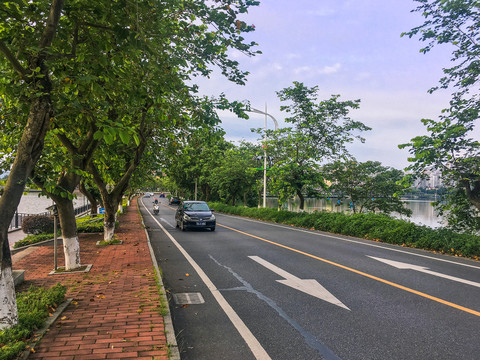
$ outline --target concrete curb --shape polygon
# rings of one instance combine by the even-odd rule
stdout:
[[[167,298],[165,289],[158,265],[150,240],[149,235],[146,229],[140,210],[139,206],[139,202],[137,200],[137,209],[142,219],[142,225],[144,229],[147,239],[148,246],[159,284],[163,290],[160,293],[161,300],[163,304],[166,304],[167,309],[167,313],[164,317],[164,322],[166,337],[167,345],[169,349],[169,358],[173,360],[180,360],[181,358],[176,339],[175,332],[169,306],[169,302]]]
[[[59,317],[67,307],[67,306],[74,300],[70,298],[65,300],[62,304],[59,305],[55,311],[52,316],[47,319],[43,327],[34,333],[33,337],[31,338],[35,340],[33,342],[28,344],[29,349],[25,350],[19,358],[23,360],[27,359],[31,353],[31,349],[34,349],[36,345],[40,342],[42,338],[52,325]]]

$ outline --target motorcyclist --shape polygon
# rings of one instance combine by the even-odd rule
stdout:
[[[158,204],[158,199],[155,199],[154,202],[156,204]]]

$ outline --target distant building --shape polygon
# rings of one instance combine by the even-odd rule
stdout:
[[[414,188],[431,189],[437,189],[442,187],[443,186],[443,182],[441,177],[441,173],[438,169],[433,171],[425,171],[424,174],[426,175],[424,179],[420,178],[416,179],[413,185]]]

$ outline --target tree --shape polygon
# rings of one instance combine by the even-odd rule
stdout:
[[[0,50],[3,55],[1,59],[0,67],[4,75],[1,82],[3,94],[15,95],[24,90],[24,99],[21,108],[28,115],[23,123],[23,132],[15,151],[14,159],[6,186],[0,200],[0,297],[2,304],[0,311],[0,329],[14,325],[18,320],[14,287],[11,266],[11,258],[7,236],[9,224],[12,218],[22,195],[26,181],[42,152],[44,141],[51,119],[54,115],[51,96],[52,84],[50,78],[50,68],[47,61],[57,30],[64,4],[63,0],[52,0],[51,2],[41,1],[34,3],[23,3],[3,2],[0,6],[0,17],[2,25],[0,32]],[[17,101],[2,96],[2,105],[11,108],[17,105]],[[1,122],[1,128],[5,127],[4,117]]]
[[[223,156],[219,167],[213,171],[211,177],[214,190],[218,193],[222,200],[229,201],[233,207],[237,199],[241,198],[246,206],[247,204],[247,195],[255,186],[257,177],[256,172],[249,170],[255,167],[256,163],[254,159],[255,152],[253,148],[244,143],[243,145],[226,150]]]
[[[422,4],[414,10],[422,13],[426,19],[424,23],[403,34],[410,37],[417,36],[428,44],[420,52],[427,53],[437,45],[448,44],[453,47],[452,57],[453,67],[443,69],[445,76],[440,80],[440,88],[453,88],[454,92],[448,109],[443,110],[439,120],[423,119],[429,135],[415,137],[408,143],[399,145],[400,148],[409,148],[412,156],[409,160],[412,164],[406,169],[413,172],[408,178],[427,177],[429,171],[439,170],[444,184],[450,188],[444,201],[437,203],[437,209],[447,214],[450,226],[467,225],[470,231],[478,231],[480,204],[480,143],[471,137],[479,116],[480,106],[478,87],[480,72],[480,17],[478,1],[472,0],[433,1],[425,0],[416,0]],[[434,92],[439,86],[429,90]]]
[[[363,142],[365,140],[355,133],[371,129],[360,122],[348,118],[349,110],[359,108],[359,100],[351,101],[339,101],[339,95],[333,95],[330,99],[317,102],[318,87],[307,88],[303,83],[295,82],[293,86],[276,92],[282,102],[289,101],[290,104],[281,106],[281,110],[292,116],[285,118],[285,122],[293,124],[293,127],[284,128],[277,131],[270,131],[266,133],[269,140],[265,143],[274,159],[274,165],[268,174],[271,179],[271,191],[279,196],[280,203],[292,196],[297,195],[300,200],[299,208],[303,211],[305,196],[318,196],[318,190],[324,186],[323,178],[319,163],[349,155],[345,145],[357,139]]]
[[[411,215],[411,210],[405,208],[403,203],[399,200],[399,194],[405,191],[404,187],[399,183],[403,177],[403,173],[399,170],[388,167],[382,166],[380,162],[370,161],[360,163],[353,159],[345,161],[337,161],[323,166],[323,170],[325,177],[331,184],[328,189],[330,195],[341,200],[347,199],[350,203],[353,213],[370,212],[374,212],[378,211],[388,214],[394,212],[407,215]]]
[[[410,152],[413,156],[408,160],[413,163],[405,170],[412,172],[405,180],[411,182],[414,178],[423,177],[428,177],[430,172],[440,171],[443,184],[449,189],[441,201],[436,203],[436,207],[442,214],[446,215],[449,225],[459,230],[475,232],[479,230],[480,192],[480,142],[470,137],[470,133],[474,125],[473,121],[478,118],[478,112],[474,109],[466,110],[453,106],[444,112],[438,121],[423,118],[422,122],[427,126],[430,135],[417,136],[408,143],[399,145],[400,148],[410,147]],[[469,226],[462,229],[460,224]]]
[[[26,2],[5,2],[0,5],[0,15],[2,20],[0,50],[5,56],[0,63],[0,84],[2,88],[1,128],[8,131],[2,133],[2,139],[19,139],[11,146],[7,145],[2,153],[2,165],[13,163],[5,192],[0,200],[1,272],[0,277],[1,289],[8,289],[0,317],[8,326],[16,322],[14,291],[11,279],[11,263],[7,240],[7,229],[23,190],[24,185],[41,153],[45,135],[50,125],[55,128],[57,137],[67,149],[72,143],[76,158],[81,156],[78,151],[86,133],[82,131],[78,144],[72,140],[79,128],[68,125],[67,113],[74,124],[81,118],[96,126],[93,140],[98,141],[104,151],[95,155],[95,161],[84,162],[93,174],[99,187],[114,176],[105,176],[106,162],[115,163],[113,155],[113,144],[128,144],[132,154],[117,163],[127,166],[120,177],[120,171],[115,174],[119,181],[110,192],[100,189],[106,207],[110,210],[126,188],[130,177],[141,158],[149,134],[167,124],[166,129],[171,127],[186,116],[169,116],[169,111],[176,102],[180,102],[179,112],[195,111],[188,107],[196,89],[193,85],[185,86],[186,81],[197,75],[208,75],[214,66],[219,67],[227,78],[241,85],[247,73],[240,70],[237,62],[229,58],[228,50],[236,49],[250,56],[258,53],[251,49],[257,44],[245,42],[242,34],[255,29],[237,18],[259,2],[219,0],[213,4],[195,1],[143,2],[130,3],[126,1],[104,2],[85,0],[70,2],[63,8],[62,0],[39,0]],[[25,125],[22,138],[8,136],[7,132],[16,133]],[[26,122],[20,115],[30,112]],[[65,173],[78,172],[78,169],[68,169]],[[69,111],[60,114],[59,108]],[[107,226],[111,225],[109,213]],[[15,161],[10,154],[14,150]]]

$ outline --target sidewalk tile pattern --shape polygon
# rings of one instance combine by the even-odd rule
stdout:
[[[75,299],[45,335],[28,359],[68,360],[95,359],[168,359],[168,351],[159,295],[155,280],[153,264],[150,255],[146,237],[137,208],[135,199],[120,220],[120,227],[116,232],[118,238],[123,241],[123,245],[97,246],[96,241],[102,240],[103,234],[80,234],[81,264],[94,264],[89,273],[47,275],[53,268],[53,247],[51,243],[36,247],[32,254],[13,262],[13,269],[25,269],[25,282],[19,291],[31,285],[44,286],[49,287],[59,282],[68,287],[67,297]],[[61,267],[64,261],[63,250],[58,249],[58,263]]]

